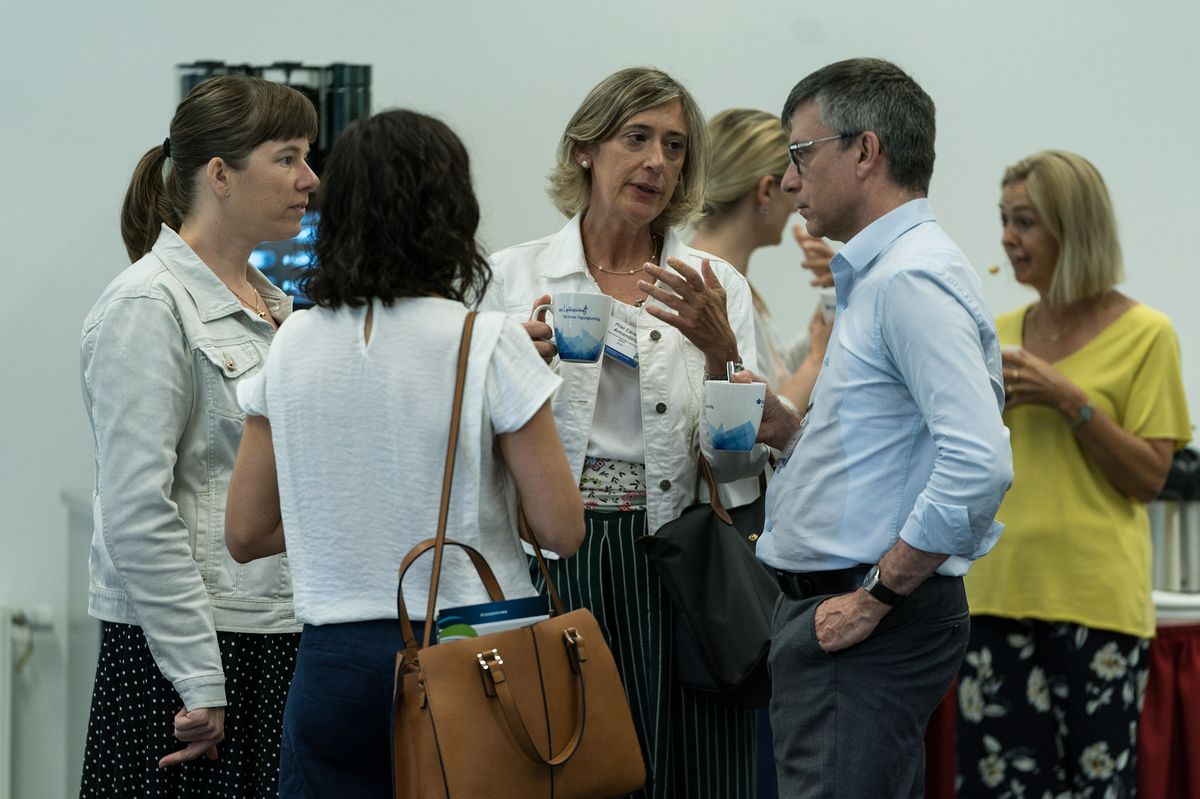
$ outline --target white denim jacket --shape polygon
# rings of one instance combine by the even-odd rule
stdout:
[[[158,667],[188,708],[225,706],[225,681],[215,630],[266,633],[297,631],[286,559],[281,555],[241,565],[231,559],[224,542],[225,497],[245,418],[235,398],[237,382],[259,370],[274,333],[269,324],[244,310],[227,288],[174,231],[164,226],[151,252],[125,270],[109,284],[88,315],[83,328],[80,365],[83,394],[92,425],[95,446],[94,531],[90,558],[89,613],[99,619],[141,626]],[[281,320],[291,313],[291,299],[251,269],[251,279],[275,318]]]
[[[702,410],[704,355],[677,330],[647,314],[637,315],[640,391],[647,488],[647,529],[651,534],[680,514],[697,496],[698,446],[712,465],[716,480],[726,482],[761,472],[767,456],[765,445],[759,444],[750,453],[713,452],[706,425],[700,424]],[[528,320],[535,298],[558,292],[601,292],[586,267],[580,230],[581,215],[577,215],[556,234],[499,251],[491,256],[493,278],[480,308],[504,311],[520,323]],[[564,380],[551,404],[571,470],[580,478],[593,420],[600,372],[608,360],[603,357],[599,365],[560,362],[556,357],[551,365]],[[707,258],[727,294],[727,311],[745,367],[754,370],[756,358],[751,295],[745,278],[722,260],[686,246],[671,230],[664,236],[662,264],[677,257],[700,271],[702,258]]]

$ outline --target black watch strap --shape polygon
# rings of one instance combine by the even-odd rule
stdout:
[[[863,588],[876,599],[890,606],[894,607],[901,603],[906,595],[898,593],[884,585],[881,580],[879,567],[876,563],[869,571],[863,581]]]

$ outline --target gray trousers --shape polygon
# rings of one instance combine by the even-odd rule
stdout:
[[[968,607],[961,578],[933,576],[886,615],[869,639],[831,655],[820,648],[815,637],[814,610],[829,594],[800,599],[781,596],[775,610],[770,664],[773,692],[770,709],[780,794],[783,799],[885,799],[889,797],[919,799],[924,792],[923,738],[928,719],[946,693],[965,655],[969,629]]]

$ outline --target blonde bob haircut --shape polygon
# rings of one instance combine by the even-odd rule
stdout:
[[[780,182],[790,162],[787,153],[788,137],[776,115],[753,109],[728,109],[714,116],[708,123],[709,144],[712,150],[712,157],[705,189],[702,213],[705,221],[720,219],[734,209],[743,198],[754,189],[763,176],[769,176]]]
[[[701,209],[709,155],[708,137],[704,118],[691,94],[679,83],[662,71],[647,66],[622,69],[604,79],[589,92],[566,126],[557,151],[555,168],[549,176],[548,194],[557,209],[569,218],[587,209],[591,198],[591,174],[577,163],[575,156],[580,147],[596,146],[612,138],[631,117],[674,100],[681,101],[687,126],[687,140],[685,158],[676,188],[667,206],[654,223],[655,229],[665,229],[687,224]]]
[[[1028,157],[1009,167],[1004,174],[1001,187],[1023,183],[1030,201],[1043,223],[1059,243],[1059,253],[1047,300],[1053,305],[1066,305],[1083,299],[1096,297],[1124,280],[1122,254],[1117,234],[1115,217],[1106,184],[1095,166],[1080,155],[1062,150],[1045,150]]]

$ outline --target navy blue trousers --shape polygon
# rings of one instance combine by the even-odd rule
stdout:
[[[280,775],[280,797],[291,799],[344,796],[360,799],[392,799],[390,736],[395,654],[403,646],[399,623],[394,619],[304,627],[293,678],[284,711]],[[423,625],[414,621],[418,641],[423,634]]]

